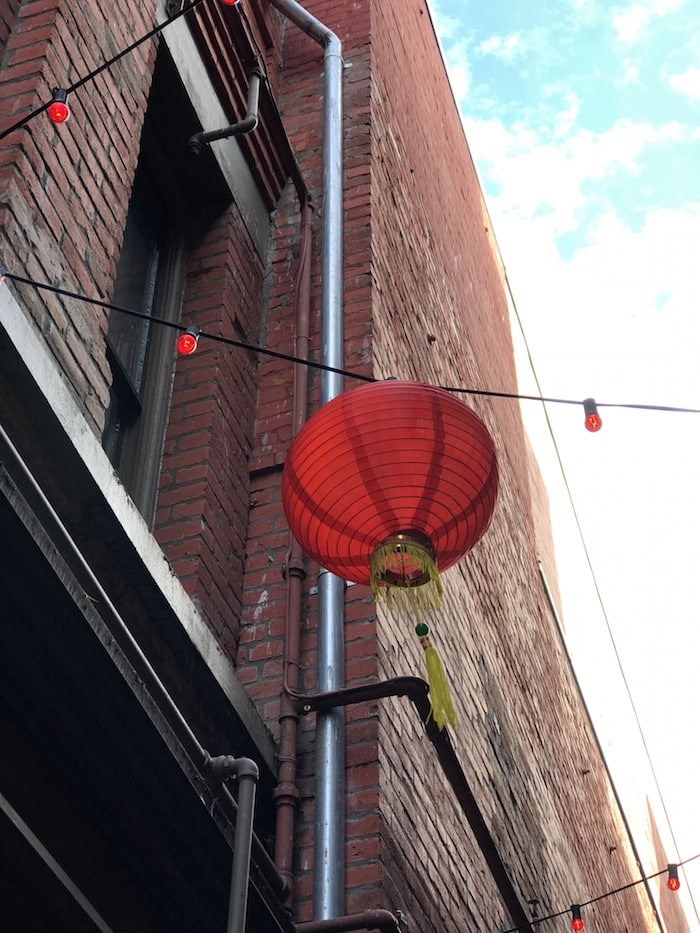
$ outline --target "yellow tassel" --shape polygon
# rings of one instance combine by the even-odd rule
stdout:
[[[429,698],[431,706],[431,715],[440,731],[448,724],[456,729],[457,719],[449,687],[441,660],[436,649],[432,645],[428,637],[424,636],[420,638],[425,651],[429,690]]]

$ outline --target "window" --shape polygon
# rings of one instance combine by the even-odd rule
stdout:
[[[173,330],[127,314],[112,311],[108,334],[108,356],[113,376],[110,401],[103,438],[105,450],[137,506],[150,523],[154,512],[163,440],[169,402],[174,360],[175,335]],[[178,215],[176,198],[167,196],[151,167],[148,150],[143,148],[132,191],[123,246],[118,266],[113,301],[117,305],[171,321],[179,321],[184,280],[186,219]]]
[[[161,46],[156,64],[118,268],[112,300],[114,304],[161,319],[180,322],[188,240],[199,215],[231,197],[212,155],[207,151],[194,160],[186,144],[191,135],[202,129],[166,48]],[[112,372],[111,396],[102,439],[104,448],[133,500],[149,524],[153,522],[174,369],[176,332],[170,328],[113,310],[110,317],[107,339],[107,354]]]

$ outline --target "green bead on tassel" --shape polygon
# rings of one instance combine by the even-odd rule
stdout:
[[[425,623],[417,623],[416,628],[416,634],[418,635],[425,654],[429,688],[429,699],[431,707],[430,715],[440,730],[444,729],[446,723],[456,729],[457,719],[449,687],[441,660],[429,637],[429,626]]]

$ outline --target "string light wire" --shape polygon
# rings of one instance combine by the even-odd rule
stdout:
[[[0,282],[3,277],[34,288],[144,320],[181,332],[188,331],[186,325],[154,316],[101,299],[95,298],[48,283],[35,280],[0,268]],[[347,378],[370,383],[382,381],[377,378],[290,354],[205,331],[199,331],[199,337],[237,348],[316,369],[339,374]],[[446,391],[480,397],[490,397],[567,405],[582,406],[583,400],[523,394],[503,391],[450,386],[437,386]],[[700,409],[695,408],[634,403],[597,402],[598,407],[645,410],[664,412],[700,414]],[[554,438],[553,430],[544,407],[548,428],[553,440],[569,497],[573,506],[573,500]],[[581,536],[582,532],[577,517],[577,523]],[[535,376],[537,386],[540,391],[539,382]]]
[[[112,303],[102,299],[94,298],[64,288],[41,282],[10,272],[0,268],[0,282],[4,278],[61,296],[69,298],[156,324],[184,333],[188,330],[188,326]],[[315,361],[302,359],[293,355],[251,344],[221,335],[206,332],[199,330],[198,336],[233,347],[262,354],[271,357],[321,370],[338,373],[345,376],[369,382],[376,382],[375,378],[340,369]]]
[[[668,866],[654,873],[650,874],[584,901],[577,902],[579,907],[584,908],[643,884],[668,873]],[[531,929],[533,925],[539,924],[571,914],[571,906],[568,907],[545,916],[533,918],[530,923],[510,928],[502,933],[520,933]],[[700,852],[676,864],[682,866],[700,858]]]
[[[447,391],[468,395],[536,401],[541,403],[575,520],[618,665],[634,714],[651,770],[675,846],[676,842],[641,725],[619,654],[590,557],[547,409],[546,404],[582,405],[580,400],[543,396],[529,346],[507,274],[504,273],[507,290],[524,342],[528,360],[539,394],[529,395],[492,390],[482,390],[463,387],[441,386]],[[24,277],[0,268],[0,285],[5,278],[62,296],[161,325],[185,333],[188,329],[183,325],[99,299]],[[166,27],[198,6],[204,0],[193,0],[113,56],[62,90],[68,95],[79,89],[146,42],[161,33]],[[337,373],[346,377],[374,383],[374,378],[219,335],[199,331],[198,336],[238,348],[301,365]],[[596,402],[599,407],[700,414],[700,409],[649,404]],[[595,897],[578,905],[585,907],[658,877],[669,870],[666,868]],[[47,110],[53,101],[49,100],[0,132],[0,140],[26,125],[33,119]],[[570,914],[571,906],[563,910],[534,920],[538,924]],[[521,926],[508,929],[505,933],[517,933],[528,928]],[[679,867],[700,857],[699,854],[677,863]],[[693,899],[696,915],[700,918]]]
[[[153,37],[160,34],[166,27],[198,6],[204,0],[191,0],[191,2],[140,37],[109,59],[62,90],[69,94],[74,92],[109,68],[117,62]],[[48,110],[52,102],[50,99],[4,130],[0,131],[0,140],[18,129],[23,127],[37,116]]]
[[[546,404],[583,405],[582,401],[544,396],[507,274],[505,280],[513,309],[524,343],[528,360],[539,394],[527,395],[490,390],[459,387],[440,387],[447,391],[478,396],[505,398],[540,402],[541,404],[587,564],[627,695],[630,703],[651,773],[669,828],[673,843],[678,854],[678,845],[641,723],[617,646],[575,504]],[[188,332],[187,326],[63,288],[31,279],[0,268],[0,283],[3,278],[112,311],[124,314],[184,333]],[[346,377],[366,382],[377,382],[375,378],[293,355],[199,330],[198,337],[295,364],[337,373]],[[642,410],[700,413],[698,409],[631,403],[599,403],[598,407],[612,407]],[[644,878],[600,897],[605,897],[643,882]],[[696,916],[700,915],[689,885],[688,891]],[[569,913],[568,908],[550,917],[538,918],[538,922]],[[593,903],[598,898],[581,905]]]
[[[672,841],[677,855],[679,851],[676,837],[640,718],[625,671],[587,544],[561,454],[545,402],[552,401],[541,396],[541,386],[517,304],[507,275],[504,270],[505,283],[515,318],[518,324],[526,352],[528,363],[538,390],[547,427],[552,443],[584,555],[614,655],[631,708],[649,767],[651,776],[667,823]],[[678,409],[659,406],[645,406],[637,404],[616,405],[624,408],[680,411],[692,411],[692,409]],[[696,916],[700,921],[700,913],[691,889],[688,884],[688,894]],[[599,407],[603,407],[606,403],[598,403]]]
[[[638,716],[607,615],[568,482],[545,402],[581,405],[581,401],[537,395],[523,395],[512,393],[456,387],[440,387],[448,391],[483,396],[541,401],[550,434],[584,551],[621,673],[642,739],[656,785],[675,845],[676,842]],[[8,271],[0,266],[0,284],[6,279],[115,312],[121,313],[184,333],[188,331],[187,326],[50,284],[40,282]],[[337,368],[220,335],[199,331],[198,337],[297,364],[338,373],[344,376],[367,382],[380,381],[372,377]],[[579,903],[579,907],[586,907],[652,880],[668,872],[668,867]],[[524,341],[529,364],[539,392],[541,388],[521,319],[506,275],[506,283],[515,315]],[[697,409],[653,405],[610,403],[598,403],[599,406],[680,412],[700,413]],[[510,928],[502,933],[517,933],[530,929],[533,923],[539,924],[571,914],[571,906],[545,916],[533,918],[532,923]],[[700,857],[700,853],[676,863],[679,868]],[[695,907],[689,885],[688,892]]]

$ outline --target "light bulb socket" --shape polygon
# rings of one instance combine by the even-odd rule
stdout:
[[[52,99],[47,109],[49,117],[53,123],[58,124],[65,123],[70,117],[71,110],[68,101],[68,90],[61,88],[54,88],[52,94]]]
[[[574,933],[580,933],[584,928],[584,923],[581,914],[581,906],[577,904],[573,904],[571,907],[572,918],[571,927]]]

